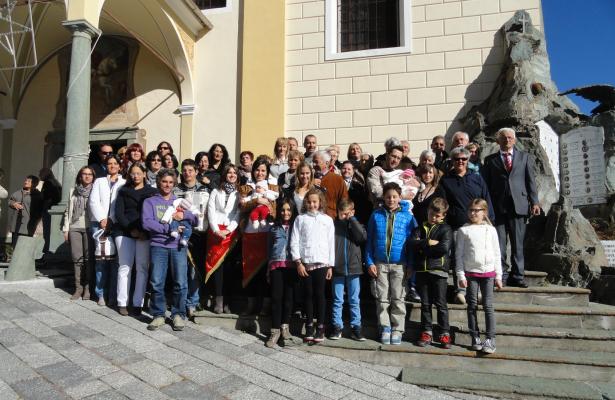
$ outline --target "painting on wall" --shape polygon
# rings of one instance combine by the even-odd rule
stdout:
[[[90,115],[90,129],[114,129],[132,126],[138,122],[138,113],[134,89],[134,67],[139,47],[136,41],[125,37],[103,36],[98,42],[92,54],[90,70],[91,86]],[[54,125],[55,130],[63,130],[65,126],[66,104],[66,94],[68,87],[68,77],[70,66],[70,45],[59,52],[59,64],[62,88],[57,104]]]

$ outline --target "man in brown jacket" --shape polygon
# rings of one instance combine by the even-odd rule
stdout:
[[[315,172],[315,184],[321,188],[324,191],[327,202],[326,212],[331,218],[335,219],[337,215],[337,203],[343,198],[348,198],[348,191],[344,180],[341,176],[329,171],[330,171],[329,166],[331,158],[327,151],[322,150],[316,152],[312,155],[312,159]]]

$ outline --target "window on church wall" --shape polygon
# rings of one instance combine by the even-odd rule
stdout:
[[[200,10],[206,10],[220,8],[225,8],[227,5],[227,0],[193,0],[195,4],[199,7]]]
[[[399,0],[338,0],[338,25],[339,29],[338,51],[342,52],[371,49],[399,47]]]
[[[325,60],[331,60],[394,54],[407,53],[411,51],[411,32],[410,0],[325,0]]]

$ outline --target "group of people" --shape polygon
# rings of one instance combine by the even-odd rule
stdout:
[[[480,147],[463,132],[454,133],[448,155],[444,136],[434,136],[430,148],[421,153],[417,164],[409,158],[409,142],[391,138],[385,142],[385,153],[374,158],[354,143],[348,147],[347,160],[341,163],[339,146],[318,150],[316,135],[306,135],[302,153],[295,138],[277,138],[272,156],[241,152],[238,165],[231,163],[226,146],[218,143],[179,164],[168,141],[146,155],[139,144],[130,144],[121,159],[107,143],[99,146],[99,162],[81,168],[72,189],[62,228],[70,245],[75,269],[75,299],[89,299],[92,284],[99,305],[117,305],[120,315],[141,314],[149,286],[150,331],[166,324],[167,298],[169,294],[172,329],[181,330],[207,297],[214,313],[230,313],[230,297],[241,291],[248,301],[245,313],[270,312],[273,324],[267,347],[291,339],[289,324],[292,312],[299,307],[305,317],[305,341],[319,343],[326,338],[339,339],[344,332],[343,305],[348,302],[350,336],[363,341],[360,301],[362,286],[368,285],[376,303],[381,343],[400,345],[406,318],[405,296],[421,302],[421,334],[417,344],[424,347],[435,341],[432,326],[432,305],[436,306],[440,347],[451,348],[446,295],[448,274],[452,271],[456,293],[453,300],[467,305],[469,328],[473,337],[473,349],[495,352],[495,321],[493,315],[493,289],[507,285],[524,287],[523,241],[526,218],[540,212],[532,170],[533,157],[515,148],[515,131],[505,127],[496,134],[500,150],[481,161]],[[481,292],[486,319],[486,340],[480,340],[476,314]],[[23,200],[14,194],[8,205],[18,214]],[[510,237],[512,269],[508,275],[506,248]],[[29,176],[21,192],[26,192],[37,185]],[[93,253],[97,253],[94,269],[90,263]],[[131,272],[136,274],[131,291]],[[330,330],[324,331],[330,317]]]

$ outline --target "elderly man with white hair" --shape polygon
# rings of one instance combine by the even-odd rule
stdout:
[[[469,143],[469,136],[466,132],[460,131],[456,131],[453,135],[451,139],[451,149],[453,149],[461,147],[465,148]],[[454,163],[452,156],[440,163],[440,169],[445,175],[450,173],[454,167]]]
[[[484,179],[487,184],[493,202],[495,214],[495,226],[499,237],[502,265],[504,271],[503,278],[508,286],[527,288],[524,278],[524,254],[523,250],[527,219],[529,215],[540,215],[540,208],[534,174],[534,157],[527,153],[515,148],[516,140],[516,132],[511,128],[502,128],[497,133],[497,142],[500,148],[497,152],[486,157],[482,172]],[[509,275],[508,271],[509,265],[507,261],[507,240],[509,236],[511,247],[511,262],[512,268]]]
[[[340,200],[348,197],[348,190],[344,179],[330,170],[331,156],[326,150],[321,150],[313,153],[312,157],[312,161],[315,172],[315,177],[318,176],[315,180],[315,184],[324,190],[327,203],[326,206],[326,212],[331,218],[335,219],[337,216],[337,205]]]

